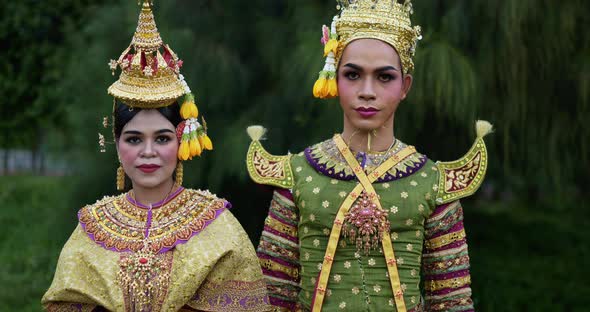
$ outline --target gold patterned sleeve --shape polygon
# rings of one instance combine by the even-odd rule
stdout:
[[[61,252],[52,284],[43,297],[41,302],[46,310],[52,312],[81,311],[115,311],[123,309],[122,303],[123,299],[119,290],[114,283],[118,259],[117,255],[102,248],[89,239],[79,224],[64,246]]]
[[[186,305],[192,309],[207,311],[268,311],[269,309],[266,287],[254,248],[246,233],[236,219],[229,211],[225,211],[215,222],[221,222],[224,226],[215,227],[217,233],[210,233],[223,245],[224,253],[214,264],[207,276],[194,295]],[[219,250],[219,243],[214,243],[210,246]],[[199,255],[203,258],[207,255]]]

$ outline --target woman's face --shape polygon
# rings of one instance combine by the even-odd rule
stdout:
[[[126,173],[132,181],[134,187],[151,188],[156,188],[170,182],[177,163],[177,153],[179,145],[174,125],[155,109],[140,110],[123,128],[121,135],[117,142],[117,148],[120,161]]]
[[[374,130],[383,127],[392,127],[394,114],[401,100],[405,98],[411,86],[412,78],[409,74],[402,76],[400,59],[394,48],[385,42],[374,39],[359,39],[348,44],[344,50],[338,66],[338,88],[341,106],[344,113],[344,126],[366,131]]]

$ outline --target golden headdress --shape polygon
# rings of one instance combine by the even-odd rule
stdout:
[[[154,109],[170,105],[184,95],[184,101],[180,110],[180,114],[184,120],[178,125],[177,130],[180,143],[178,158],[183,161],[200,155],[203,150],[212,150],[212,144],[206,132],[206,122],[202,118],[202,124],[198,122],[198,110],[194,101],[194,97],[180,72],[183,63],[169,46],[163,42],[157,29],[152,10],[153,0],[143,0],[142,8],[140,13],[137,27],[130,45],[123,52],[117,60],[112,60],[108,63],[113,73],[118,68],[122,69],[119,79],[108,88],[108,93],[131,107],[147,109]]]
[[[324,46],[325,65],[319,76],[313,88],[313,95],[318,98],[330,98],[338,95],[336,83],[336,68],[345,47],[351,42],[358,39],[377,39],[385,42],[393,46],[399,55],[404,73],[409,73],[414,69],[413,59],[417,42],[421,37],[421,26],[412,26],[410,17],[413,12],[411,1],[407,0],[402,4],[395,0],[338,0],[338,8],[341,14],[334,17],[330,28],[324,25],[322,31],[322,42]]]

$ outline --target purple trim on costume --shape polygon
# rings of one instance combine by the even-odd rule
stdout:
[[[294,310],[296,305],[296,302],[285,301],[285,300],[275,297],[272,296],[272,294],[269,294],[269,301],[272,306],[277,306],[290,309],[290,310]]]
[[[287,274],[282,272],[274,271],[263,268],[262,271],[264,276],[271,276],[275,278],[289,281],[298,282],[298,278],[292,277]]]
[[[360,165],[364,170],[366,163],[367,157],[366,153],[358,152],[356,156],[357,160],[359,159],[357,158],[362,158],[360,164]]]
[[[312,155],[312,147],[308,147],[304,150],[304,154],[308,162],[315,170],[324,175],[336,179],[346,181],[350,181],[356,179],[355,174],[345,175],[343,171],[335,172],[334,168],[327,168],[326,164],[319,164],[319,158],[314,158]],[[425,165],[427,161],[427,157],[421,154],[418,156],[419,162],[412,166],[408,166],[406,172],[399,171],[394,175],[390,174],[389,171],[387,172],[376,180],[376,183],[391,182],[411,175],[418,171]],[[366,159],[366,155],[364,155],[363,165],[362,163],[363,169]]]
[[[293,197],[293,196],[290,190],[279,188],[278,188],[274,190],[284,197],[285,197],[292,201],[294,200]]]
[[[224,205],[226,209],[230,209],[233,208],[233,205],[231,204],[232,203],[226,200],[223,201],[225,201],[225,205]]]
[[[271,256],[261,252],[257,252],[258,258],[264,259],[267,260],[271,260],[284,266],[290,267],[291,268],[296,269],[299,267],[298,266],[288,262],[285,260],[275,257]]]
[[[298,225],[291,224],[285,221],[274,213],[275,212],[269,211],[269,216],[273,218],[275,220],[281,223],[290,227],[295,227]]]
[[[184,244],[190,240],[193,237],[197,235],[202,232],[205,228],[218,218],[225,210],[226,212],[225,205],[224,207],[215,211],[215,215],[213,219],[206,221],[203,226],[199,231],[192,232],[191,234],[186,240],[182,239],[178,239],[174,242],[172,246],[163,248],[157,253],[162,253],[166,252],[170,250],[178,245]]]
[[[432,239],[445,235],[452,233],[462,231],[460,230],[464,229],[464,226],[462,221],[458,221],[457,223],[447,230],[443,232],[437,233],[433,235],[428,238],[429,240]]]
[[[425,276],[425,281],[430,281],[445,280],[455,278],[462,277],[470,275],[469,270],[467,269],[463,269],[463,270],[452,272],[442,274]]]
[[[268,226],[264,226],[264,231],[266,231],[270,233],[281,237],[291,241],[295,243],[298,243],[298,239],[297,237],[293,237],[289,235],[282,233]]]
[[[442,212],[446,209],[451,205],[455,203],[456,202],[452,202],[450,203],[443,204],[441,205],[437,205],[434,211],[432,212],[430,217],[432,218],[432,217],[436,216]]]
[[[432,291],[428,291],[428,295],[434,296],[441,295],[445,295],[449,293],[453,292],[466,288],[470,288],[470,285],[466,285],[456,288],[447,288],[440,290]]]
[[[161,206],[166,204],[175,198],[180,192],[184,190],[185,189],[181,186],[178,188],[164,199],[156,203],[152,204],[152,208],[158,208]],[[149,206],[147,206],[134,199],[130,196],[130,192],[126,194],[126,196],[127,200],[134,205],[140,208],[147,209],[149,209]]]
[[[178,239],[170,246],[164,247],[160,249],[157,253],[159,254],[167,252],[173,248],[178,245],[184,244],[190,240],[193,237],[197,235],[201,232],[210,224],[218,218],[226,209],[225,204],[222,208],[215,210],[215,215],[212,219],[205,222],[200,230],[192,232],[190,236],[186,239]],[[86,231],[86,224],[80,221],[80,213],[82,212],[82,208],[78,213],[78,220],[84,231],[89,237],[93,241],[105,249],[110,251],[119,252],[134,252],[128,248],[122,249],[124,250],[119,250],[113,247],[109,249],[104,242],[100,242],[96,240],[93,234]]]
[[[461,246],[466,244],[466,239],[464,238],[460,240],[444,246],[436,249],[429,250],[429,252],[440,252],[442,251],[460,247]]]

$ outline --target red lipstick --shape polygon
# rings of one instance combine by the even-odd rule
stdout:
[[[161,166],[153,164],[144,164],[136,167],[142,171],[142,172],[147,173],[151,173],[155,171],[161,167]]]
[[[355,110],[364,118],[368,118],[373,116],[379,112],[379,110],[375,108],[371,107],[360,107],[356,109]]]

